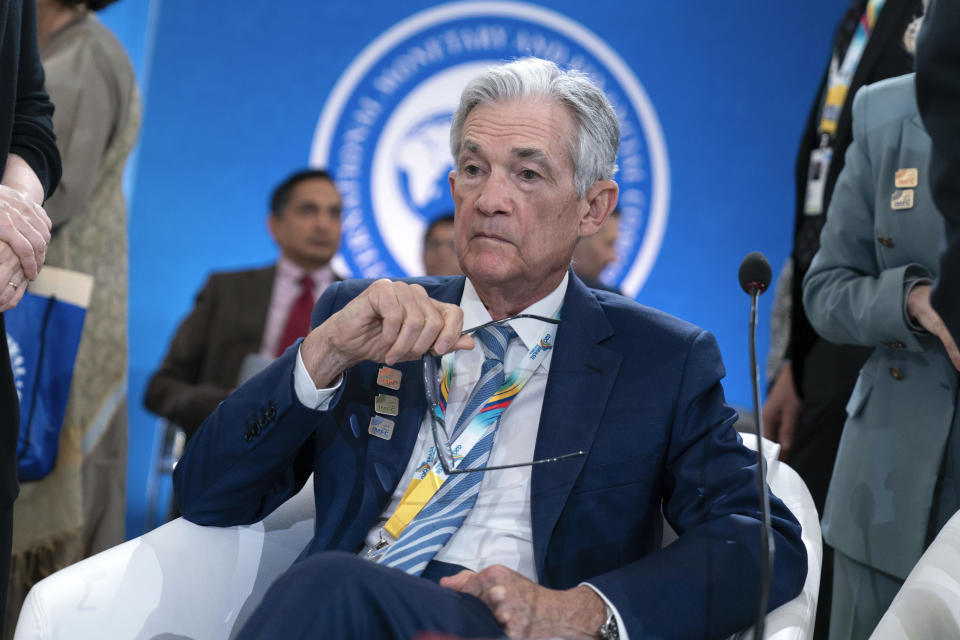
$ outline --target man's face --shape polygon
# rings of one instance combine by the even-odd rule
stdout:
[[[285,256],[304,269],[313,270],[327,265],[338,249],[341,229],[340,221],[341,199],[333,183],[327,179],[310,178],[296,184],[286,205],[278,214],[268,216],[271,233]]]
[[[587,238],[582,238],[576,247],[573,258],[574,262],[574,269],[579,276],[594,280],[598,279],[603,270],[617,259],[615,246],[618,236],[618,217],[610,216],[597,233]]]
[[[423,261],[426,275],[457,275],[461,273],[456,253],[454,227],[453,222],[440,222],[433,226],[429,234],[424,240],[423,255]]]
[[[574,187],[572,159],[569,152],[574,134],[574,121],[567,108],[551,100],[527,99],[493,105],[477,105],[465,120],[456,168],[449,176],[456,210],[455,227],[457,249],[463,270],[478,287],[545,288],[543,295],[556,286],[569,266],[575,244],[582,231],[594,232],[587,218],[590,206],[587,200],[579,198]]]

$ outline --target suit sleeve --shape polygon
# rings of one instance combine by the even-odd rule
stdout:
[[[20,58],[16,100],[10,152],[19,155],[27,162],[39,178],[47,198],[51,195],[59,182],[61,174],[61,160],[56,144],[52,119],[54,108],[44,88],[44,72],[38,52],[36,7],[34,1],[23,2],[20,44]]]
[[[960,39],[956,38],[960,30],[960,5],[956,1],[933,0],[928,8],[917,46],[916,65],[917,73],[916,78],[918,103],[923,122],[932,139],[933,147],[930,164],[930,178],[934,199],[946,222],[947,247],[941,255],[939,279],[932,293],[931,302],[944,321],[954,338],[960,337]]]
[[[716,341],[703,331],[691,343],[684,366],[665,464],[663,513],[680,538],[665,548],[616,570],[588,580],[616,606],[632,637],[723,637],[750,625],[755,614],[761,574],[761,517],[756,480],[756,458],[744,447],[732,427],[737,415],[725,403],[720,381],[724,374]],[[799,594],[806,576],[806,554],[798,522],[780,500],[771,495],[770,504],[775,553],[769,610]]]
[[[874,346],[893,340],[900,340],[911,350],[922,351],[922,347],[907,321],[905,310],[905,284],[909,278],[928,278],[932,275],[924,265],[914,263],[881,270],[876,257],[874,225],[875,209],[876,177],[872,166],[867,129],[871,119],[870,108],[881,109],[882,105],[871,106],[870,99],[871,94],[868,88],[859,92],[854,101],[854,141],[847,150],[845,166],[840,176],[830,205],[828,218],[821,235],[821,245],[803,282],[803,296],[804,308],[813,327],[821,336],[834,343]]]
[[[294,390],[294,375],[299,348],[291,349],[232,393],[207,418],[190,441],[174,472],[174,488],[178,508],[189,521],[204,525],[230,526],[258,522],[299,491],[312,471],[315,443],[313,437],[326,412],[313,410],[300,403]],[[324,291],[313,312],[315,327],[334,311],[339,287],[336,283]]]
[[[189,437],[193,435],[201,423],[230,393],[231,389],[212,384],[199,382],[206,352],[206,347],[218,300],[216,281],[213,275],[197,296],[194,308],[179,326],[161,366],[150,380],[143,403],[149,410],[182,426]]]

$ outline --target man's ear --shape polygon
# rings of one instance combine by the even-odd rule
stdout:
[[[268,213],[267,220],[267,227],[269,232],[275,243],[277,242],[277,233],[276,226],[279,221],[278,217],[272,213]]]
[[[579,237],[588,237],[596,233],[608,216],[616,206],[620,188],[614,180],[598,180],[590,187],[584,199],[588,207],[580,222]]]
[[[448,175],[449,184],[452,197],[454,194],[455,183],[456,175],[456,170],[451,170]]]

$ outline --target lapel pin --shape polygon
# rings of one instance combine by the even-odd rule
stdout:
[[[377,413],[391,416],[397,416],[399,407],[399,399],[395,396],[383,394],[378,394],[375,398],[375,410]]]
[[[914,188],[918,186],[918,168],[904,168],[896,171],[895,176],[895,185],[896,189]]]
[[[368,429],[368,433],[373,436],[386,440],[390,440],[391,439],[395,424],[393,420],[377,415],[371,418]]]
[[[894,210],[901,211],[911,209],[914,205],[914,189],[903,189],[894,191],[891,197],[891,208]]]
[[[381,366],[378,372],[377,381],[377,385],[394,390],[399,390],[402,377],[402,372],[387,366]]]

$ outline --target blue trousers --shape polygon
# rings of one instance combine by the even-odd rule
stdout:
[[[436,580],[455,573],[463,567],[432,561],[422,577],[411,576],[396,569],[387,568],[346,552],[322,552],[310,556],[296,563],[273,584],[236,639],[245,640],[276,638],[290,639],[355,639],[372,640],[384,639],[411,640],[424,631],[452,634],[464,638],[500,638],[503,634],[492,613],[478,598],[438,586]]]

